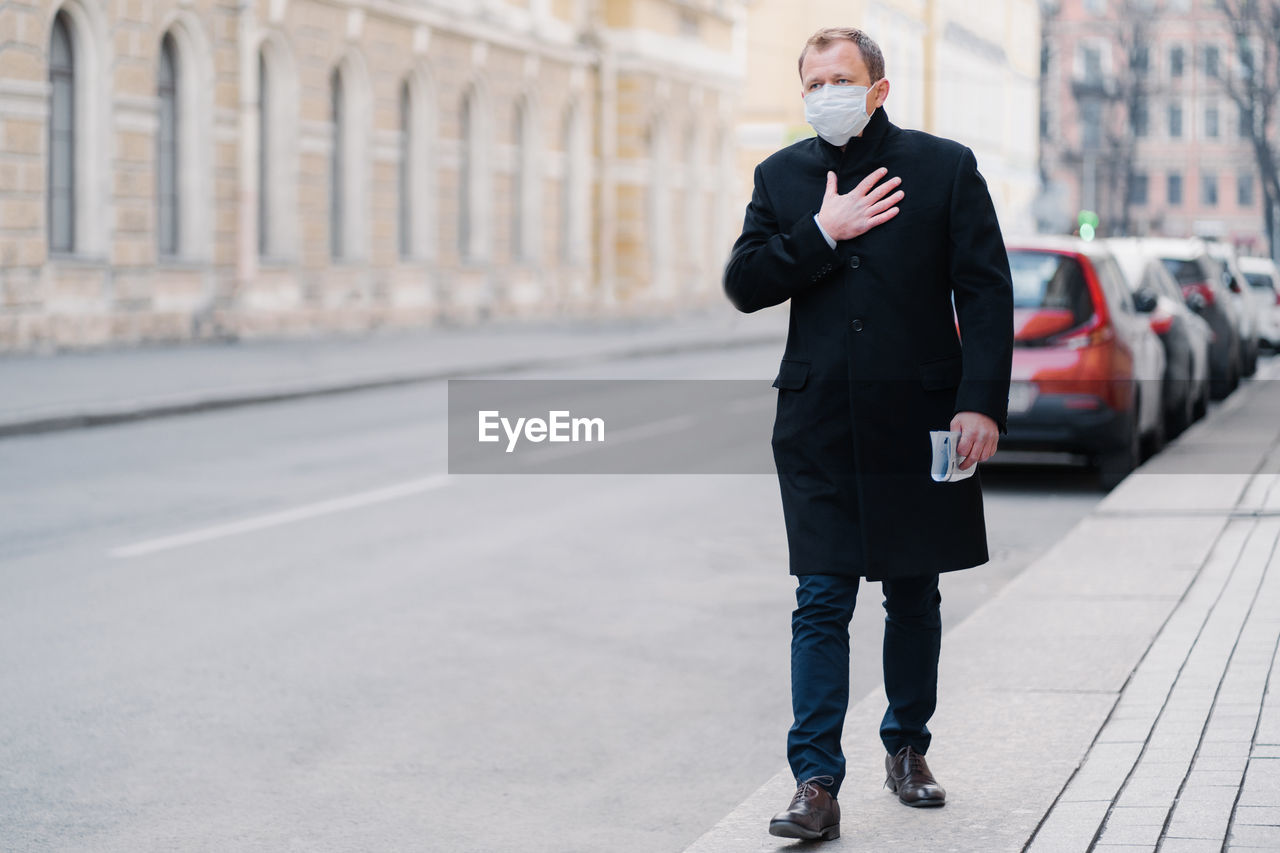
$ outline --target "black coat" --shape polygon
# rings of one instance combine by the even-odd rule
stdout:
[[[775,387],[779,389],[772,445],[782,492],[792,574],[840,574],[886,579],[968,568],[988,561],[980,475],[955,483],[932,482],[929,430],[946,430],[956,411],[986,413],[1005,431],[1012,352],[1012,290],[1007,257],[991,199],[971,150],[955,142],[893,126],[878,108],[861,137],[852,139],[843,151],[817,138],[803,140],[769,157],[756,168],[753,197],[725,273],[725,290],[736,308],[747,313],[791,299],[789,335]],[[894,219],[831,250],[814,221],[824,196],[827,171],[837,172],[839,192],[846,193],[881,165],[902,179],[904,198]]]

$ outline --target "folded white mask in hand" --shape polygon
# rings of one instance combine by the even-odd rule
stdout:
[[[977,469],[976,464],[965,470],[959,468],[960,463],[964,462],[967,457],[958,455],[957,449],[962,433],[954,431],[930,431],[932,454],[931,477],[936,482],[956,482],[972,476]]]

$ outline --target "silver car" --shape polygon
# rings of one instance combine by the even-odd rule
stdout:
[[[1253,296],[1259,319],[1259,342],[1273,350],[1280,350],[1280,268],[1271,258],[1253,257],[1239,257],[1239,266],[1248,282],[1250,291]]]

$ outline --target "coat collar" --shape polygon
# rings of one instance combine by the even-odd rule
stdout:
[[[886,138],[898,129],[891,124],[883,107],[879,107],[873,112],[861,136],[851,138],[843,150],[818,137],[819,146],[824,158],[832,169],[839,171],[849,169],[864,171],[870,160],[877,156]]]

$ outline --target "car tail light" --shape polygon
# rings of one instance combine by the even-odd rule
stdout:
[[[1150,324],[1152,329],[1157,335],[1162,336],[1166,335],[1170,332],[1175,318],[1173,314],[1163,309],[1159,309],[1153,314]]]
[[[1279,306],[1280,306],[1280,291],[1276,291],[1275,294],[1275,304]]]
[[[1214,291],[1207,282],[1198,282],[1184,285],[1182,288],[1184,298],[1189,298],[1193,293],[1198,294],[1206,306],[1214,304],[1215,298]]]
[[[1069,333],[1058,338],[1056,342],[1070,349],[1080,349],[1106,345],[1115,340],[1114,330],[1109,324],[1105,324],[1095,315],[1090,322],[1075,331]]]

